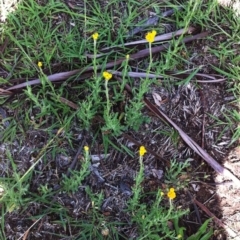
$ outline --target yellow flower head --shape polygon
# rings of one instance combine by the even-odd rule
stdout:
[[[142,156],[147,152],[144,146],[140,146],[139,153],[140,156]]]
[[[86,152],[90,151],[89,150],[89,147],[88,146],[84,146],[85,153]]]
[[[167,194],[168,198],[171,200],[175,198],[176,198],[175,188],[174,190],[174,188],[170,188]]]
[[[42,62],[39,61],[37,65],[38,65],[39,69],[40,68],[43,66]]]
[[[108,81],[112,78],[112,74],[106,71],[103,72],[103,77],[104,77],[106,81]]]
[[[92,38],[96,41],[98,39],[99,35],[96,31],[93,35],[92,33]]]
[[[147,42],[148,41],[150,43],[154,42],[155,38],[155,37],[157,33],[155,30],[151,30],[153,31],[147,33],[145,38]]]

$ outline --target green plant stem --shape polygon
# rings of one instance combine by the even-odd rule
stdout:
[[[123,74],[122,80],[124,81],[122,81],[121,88],[120,92],[122,93],[126,83],[126,76],[127,72],[128,64],[129,59],[127,57],[124,65]]]
[[[107,112],[108,116],[110,112],[110,103],[109,99],[108,86],[108,81],[105,81],[105,91],[107,103]]]
[[[145,92],[146,91],[151,82],[149,80],[149,76],[152,64],[152,45],[149,41],[149,51],[150,59],[149,66],[148,66],[146,79],[147,80],[143,81],[142,90],[143,88]]]
[[[94,55],[93,62],[94,74],[94,78],[97,78],[97,70],[96,59],[97,51],[96,44],[96,40],[94,40]]]
[[[149,41],[149,47],[150,61],[148,71],[149,74],[150,70],[152,62],[152,48],[151,47],[152,45]]]
[[[170,198],[169,201],[170,207],[166,216],[166,219],[169,217],[173,209],[173,206],[172,201]]]

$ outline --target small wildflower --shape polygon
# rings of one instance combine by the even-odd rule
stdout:
[[[104,236],[108,236],[109,234],[109,230],[106,226],[105,228],[101,230],[101,234]]]
[[[142,156],[147,152],[144,146],[141,146],[139,150],[139,155]]]
[[[155,38],[155,37],[157,33],[155,30],[151,30],[153,31],[147,33],[145,38],[147,42],[148,41],[150,43],[154,42]]]
[[[92,38],[96,41],[98,39],[99,35],[96,31],[93,35],[92,33]]]
[[[89,147],[88,146],[84,146],[85,153],[86,152],[90,151],[89,150]]]
[[[42,62],[39,61],[37,65],[38,65],[39,69],[40,68],[43,66]]]
[[[106,81],[108,81],[112,78],[112,74],[106,71],[103,72],[103,77],[104,77]]]
[[[168,198],[171,200],[175,198],[176,198],[175,188],[174,190],[174,188],[170,188],[170,189],[167,194]]]

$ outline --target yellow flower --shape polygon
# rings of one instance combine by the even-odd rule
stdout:
[[[170,188],[170,189],[167,194],[168,198],[171,200],[175,198],[176,198],[175,188],[174,190],[174,188]]]
[[[43,66],[42,62],[39,61],[37,65],[38,65],[39,69],[40,68]]]
[[[155,37],[157,33],[155,30],[151,30],[153,31],[147,33],[145,39],[150,43],[154,42],[155,38]]]
[[[112,74],[106,71],[103,72],[103,77],[104,77],[106,81],[108,81],[112,78]]]
[[[89,147],[88,146],[84,146],[85,153],[86,152],[90,151],[89,150]]]
[[[144,146],[140,146],[139,153],[140,156],[142,156],[147,152]]]
[[[92,33],[92,38],[96,41],[98,39],[99,35],[96,31],[93,35]]]

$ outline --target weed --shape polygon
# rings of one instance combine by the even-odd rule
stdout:
[[[197,233],[187,238],[186,239],[187,240],[207,239],[206,240],[210,239],[213,234],[213,230],[211,227],[209,231],[207,228],[208,228],[208,225],[211,220],[212,219],[209,219],[205,221],[199,229]],[[179,227],[178,218],[175,218],[174,221],[174,225],[175,229],[178,234],[178,239],[184,239],[184,231],[187,230],[183,227]]]
[[[63,190],[67,192],[75,193],[78,189],[80,185],[81,187],[82,182],[85,178],[90,172],[90,165],[89,150],[87,146],[84,147],[85,151],[84,158],[82,161],[81,171],[71,171],[71,177],[63,176]]]
[[[28,193],[29,188],[29,184],[31,177],[31,175],[25,175],[21,177],[17,170],[17,167],[14,162],[9,152],[7,152],[7,156],[10,161],[12,166],[13,172],[12,176],[1,178],[0,177],[1,196],[0,201],[4,203],[4,207],[2,208],[7,212],[11,212],[15,210],[24,205],[24,203],[27,203],[30,199],[26,198],[26,194]]]
[[[141,184],[144,179],[144,170],[143,157],[146,152],[145,147],[141,146],[139,151],[139,155],[140,169],[136,176],[135,181],[135,185],[133,188],[133,194],[132,198],[128,202],[128,211],[130,211],[132,215],[132,223],[137,225],[139,232],[138,239],[155,239],[161,237],[161,239],[176,239],[177,235],[176,231],[171,231],[168,225],[169,221],[180,218],[189,211],[177,211],[174,206],[173,201],[176,197],[175,188],[170,188],[168,192],[164,194],[164,191],[160,190],[155,193],[155,198],[151,204],[144,203],[140,200],[143,196],[143,190]],[[180,173],[182,169],[188,165],[186,164],[184,165],[175,163],[171,165],[172,168],[168,171],[167,175],[170,176],[171,175],[172,180],[177,181],[177,174],[173,175],[174,170],[178,169]],[[166,194],[169,200],[169,204],[168,209],[162,205],[163,200]]]

